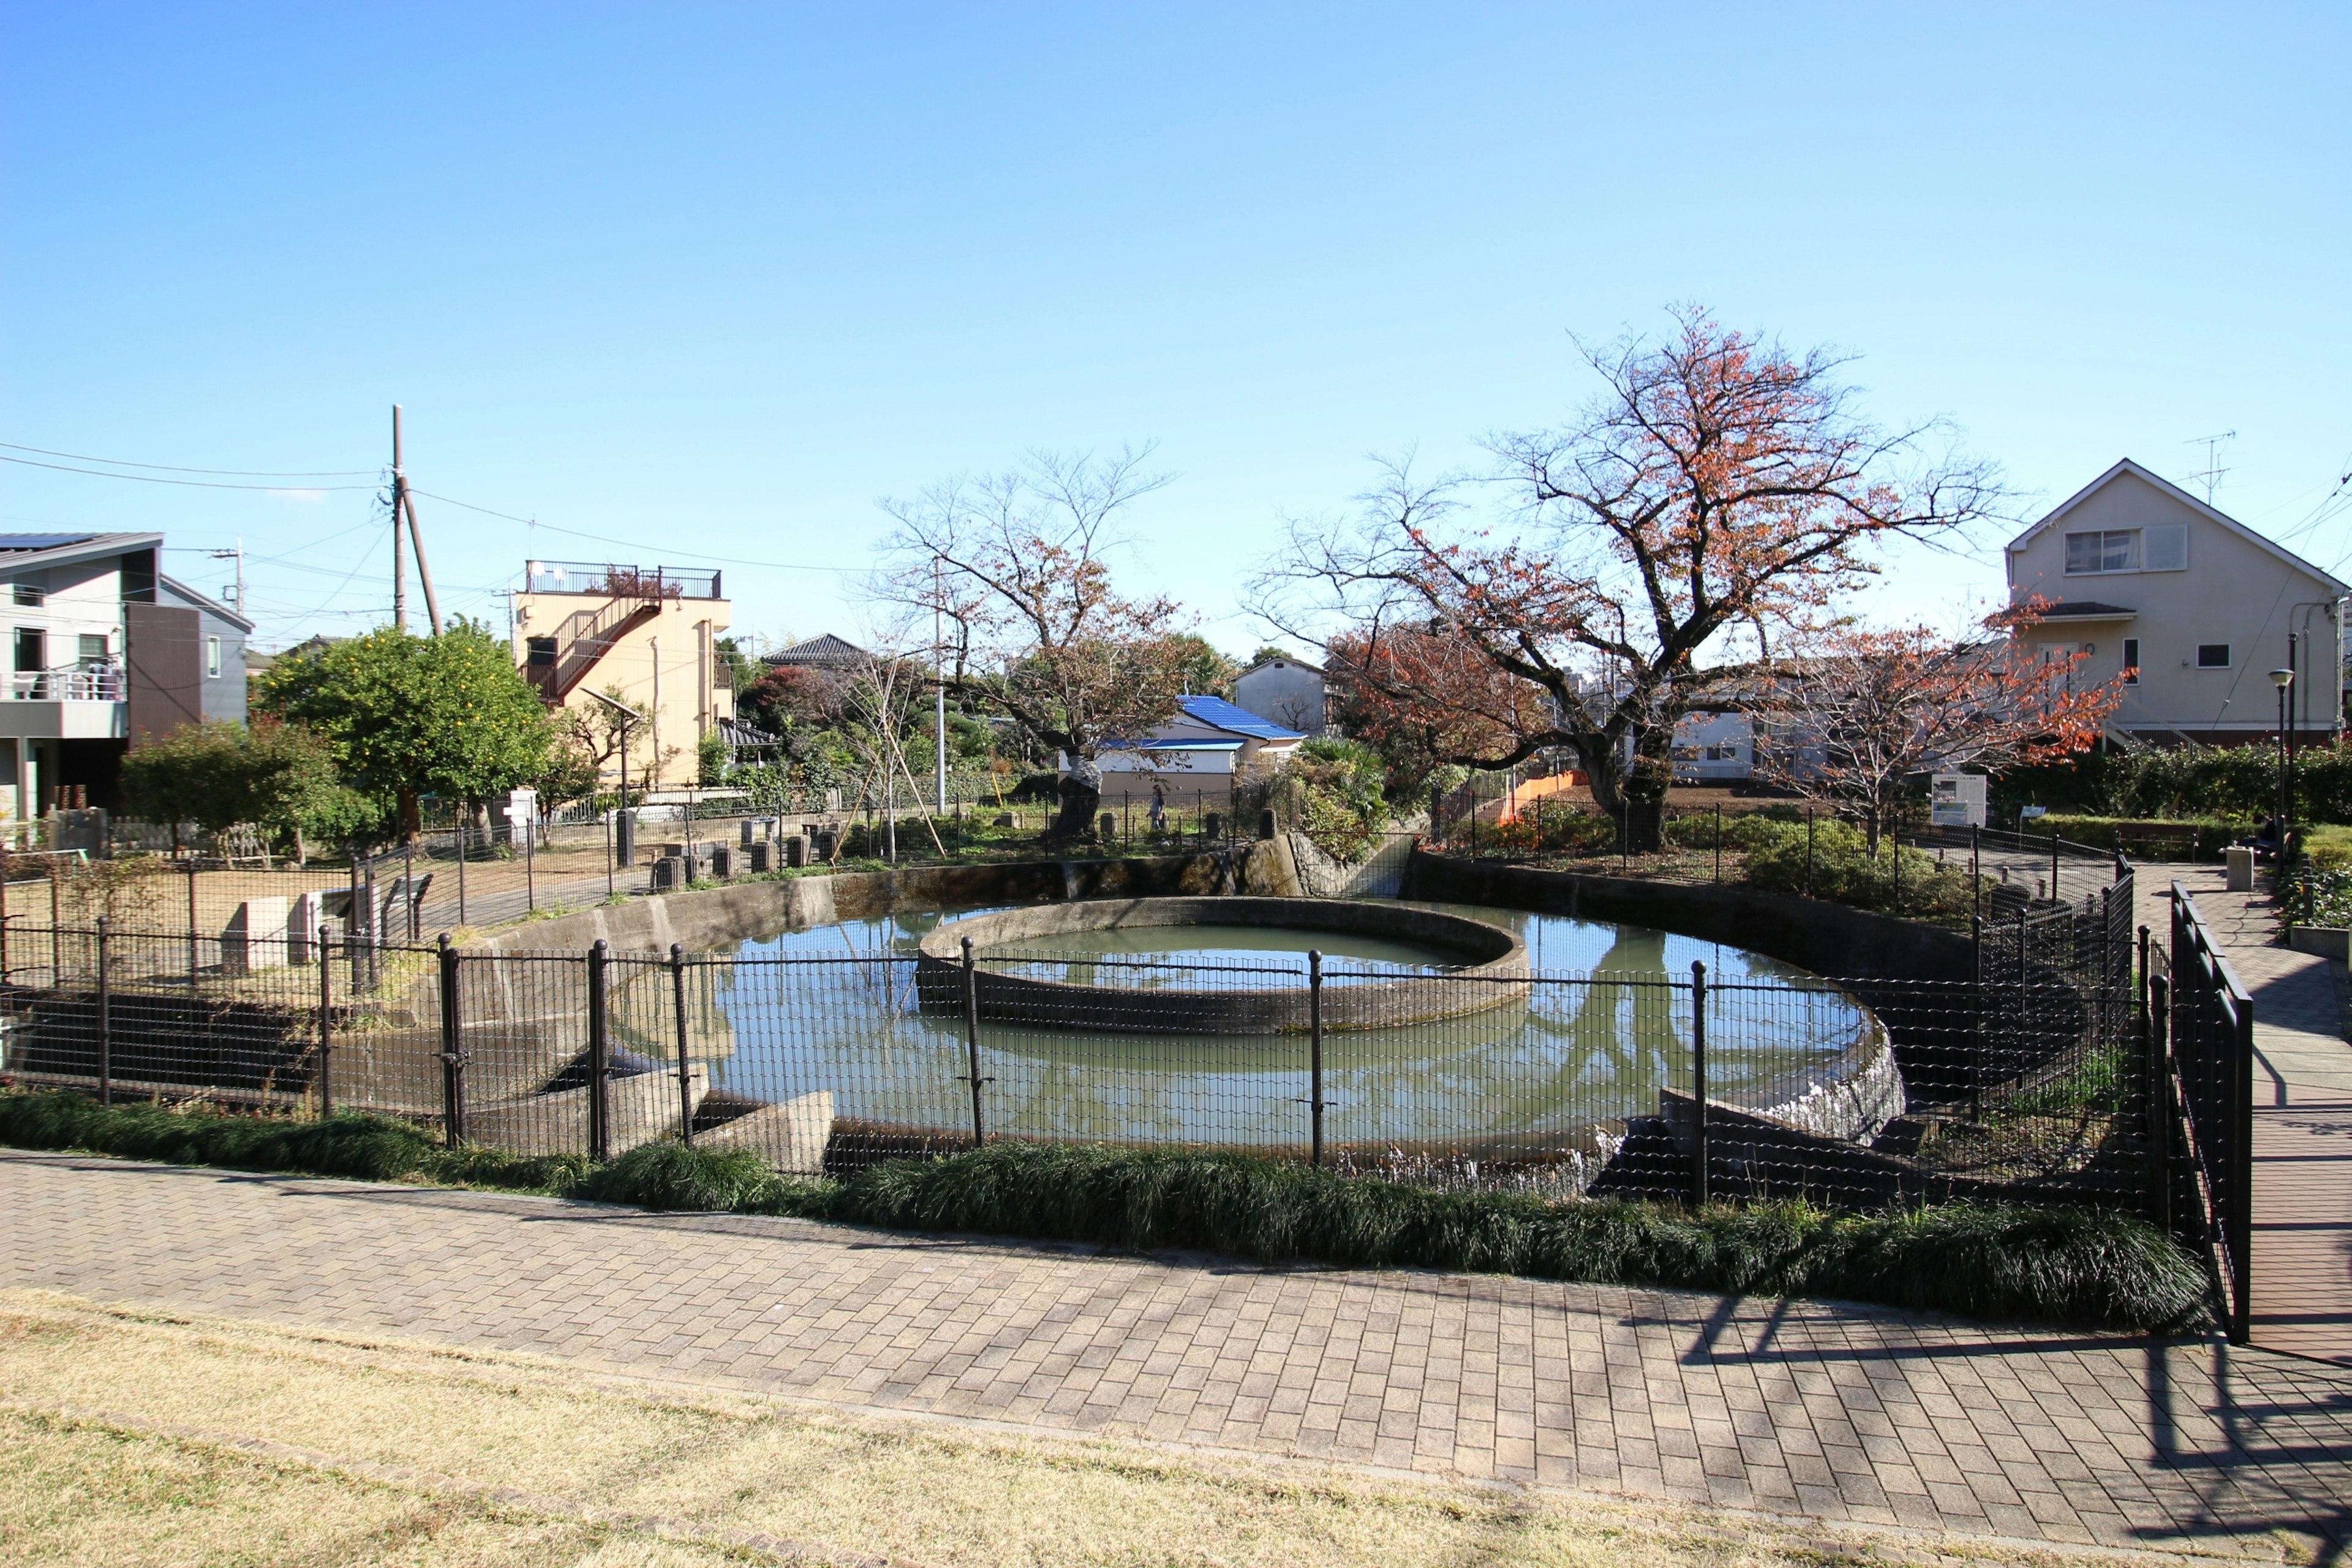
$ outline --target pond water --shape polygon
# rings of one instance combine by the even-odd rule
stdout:
[[[1327,1145],[1545,1161],[1594,1154],[1623,1116],[1656,1112],[1661,1087],[1688,1088],[1693,1029],[1689,966],[1704,962],[1710,986],[1706,1018],[1711,1097],[1761,1108],[1845,1071],[1875,1024],[1849,994],[1763,955],[1655,930],[1472,906],[1424,905],[1510,928],[1526,942],[1535,978],[1486,1010],[1408,1026],[1326,1034],[1321,1065]],[[963,1132],[971,1129],[973,1056],[961,1012],[926,1012],[917,1001],[912,958],[923,934],[969,910],[857,920],[740,944],[734,964],[706,970],[719,1054],[712,1083],[769,1100],[830,1089],[836,1117],[881,1128]],[[1296,1036],[1216,1037],[1049,1028],[982,1020],[977,1051],[982,1118],[991,1134],[1301,1150],[1309,1137],[1310,1042]],[[1124,961],[1245,964],[1245,975],[1177,975],[1173,984],[1304,984],[1307,947],[1323,948],[1334,985],[1446,966],[1428,951],[1373,939],[1244,927],[1087,933],[1089,950]],[[1125,987],[1139,984],[1129,962],[1052,965],[1053,976]],[[1016,947],[1015,959],[1070,950],[1070,933]]]

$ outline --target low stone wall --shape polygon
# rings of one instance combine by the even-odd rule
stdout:
[[[1650,927],[1759,952],[1817,973],[1845,978],[1883,978],[1963,983],[1974,980],[1974,952],[1967,938],[1958,933],[1824,901],[1733,886],[1680,884],[1554,871],[1414,851],[1401,895],[1406,899],[1479,904]]]
[[[927,1005],[961,1007],[964,978],[961,948],[967,936],[981,950],[1010,942],[1114,929],[1213,924],[1366,934],[1423,943],[1467,961],[1455,974],[1345,983],[1322,988],[1320,1022],[1328,1031],[1393,1027],[1505,1005],[1526,996],[1527,950],[1516,934],[1484,921],[1392,904],[1246,896],[1102,900],[1038,906],[943,923],[919,944],[918,983]],[[1135,987],[1061,982],[977,966],[971,978],[978,1008],[987,1017],[1066,1027],[1248,1035],[1301,1034],[1309,1031],[1315,1000],[1302,984],[1244,988]]]
[[[1099,899],[1248,894],[1287,899],[1303,893],[1286,836],[1193,855],[1108,859],[1052,860],[872,872],[844,872],[780,879],[644,898],[509,928],[472,946],[474,951],[517,952],[584,949],[601,938],[616,950],[666,952],[673,942],[697,952],[820,925],[909,910],[924,911]]]

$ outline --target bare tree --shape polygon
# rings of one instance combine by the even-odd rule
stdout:
[[[1937,539],[1989,515],[2002,493],[1990,467],[1952,454],[1922,455],[1941,428],[1933,423],[1888,431],[1861,416],[1837,356],[1817,349],[1797,356],[1686,307],[1669,342],[1629,338],[1582,352],[1607,386],[1578,421],[1560,430],[1501,436],[1489,443],[1517,503],[1506,535],[1463,526],[1465,479],[1416,482],[1405,463],[1390,464],[1352,526],[1295,525],[1286,556],[1258,579],[1260,610],[1292,636],[1341,625],[1321,638],[1358,708],[1384,721],[1468,742],[1438,755],[1463,765],[1501,768],[1556,746],[1573,750],[1602,809],[1623,816],[1633,847],[1654,847],[1671,781],[1674,726],[1707,686],[1700,652],[1731,626],[1810,626],[1831,598],[1873,572],[1865,549],[1891,536]],[[1451,665],[1454,679],[1428,686],[1420,673],[1433,662]],[[1527,700],[1497,689],[1493,678],[1529,688]]]
[[[1193,642],[1181,636],[1178,606],[1166,597],[1129,598],[1114,590],[1107,555],[1120,541],[1118,526],[1135,502],[1169,481],[1145,469],[1150,448],[1105,458],[1034,453],[1016,470],[936,486],[914,500],[882,503],[898,523],[879,591],[894,602],[941,618],[946,637],[936,678],[955,696],[1003,712],[1067,761],[1053,837],[1090,836],[1101,791],[1100,753],[1108,745],[1133,745],[1176,712]]]

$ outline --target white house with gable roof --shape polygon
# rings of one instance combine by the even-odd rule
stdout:
[[[2336,734],[2343,726],[2344,582],[2129,459],[2124,459],[2009,542],[2004,555],[2012,605],[2037,595],[2051,603],[2042,620],[2023,634],[2032,646],[2084,654],[2080,674],[2097,682],[2126,674],[2125,699],[2107,727],[2124,737],[2158,744],[2232,744],[2274,735],[2278,700],[2269,670],[2294,668],[2293,718],[2305,734]]]

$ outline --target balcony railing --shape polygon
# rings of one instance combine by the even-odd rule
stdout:
[[[92,668],[65,667],[44,670],[15,671],[10,689],[13,698],[21,700],[121,701],[126,698],[123,670],[111,666]]]
[[[647,601],[668,599],[718,599],[722,597],[720,572],[688,572],[659,566],[649,568],[612,563],[534,561],[526,563],[526,590],[534,594],[575,594]]]

